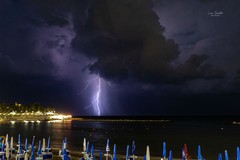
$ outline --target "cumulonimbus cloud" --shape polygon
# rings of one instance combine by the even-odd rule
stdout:
[[[150,83],[171,82],[180,80],[187,81],[193,79],[201,78],[205,79],[212,78],[220,78],[224,76],[223,70],[214,67],[214,66],[205,63],[206,56],[200,55],[193,55],[183,64],[174,67],[170,64],[179,56],[180,52],[177,44],[172,39],[168,39],[163,35],[165,28],[159,23],[159,19],[153,10],[152,2],[149,0],[135,0],[131,1],[125,0],[121,1],[101,0],[95,2],[89,9],[87,21],[85,27],[86,31],[84,34],[81,32],[77,32],[76,38],[73,42],[73,46],[84,51],[87,56],[93,57],[97,60],[89,65],[89,70],[93,73],[98,74],[107,79],[120,82],[129,79],[136,79],[143,82]]]

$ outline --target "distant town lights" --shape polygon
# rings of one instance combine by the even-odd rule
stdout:
[[[57,119],[62,120],[70,118],[72,118],[72,115],[66,115],[58,114],[60,115],[56,115],[50,116],[50,119]]]
[[[45,114],[47,115],[53,115],[54,113],[54,111],[50,111]]]

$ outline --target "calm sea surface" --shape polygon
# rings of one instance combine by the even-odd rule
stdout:
[[[32,136],[36,136],[36,140],[51,137],[52,147],[55,148],[60,148],[62,144],[62,140],[67,136],[69,150],[80,153],[82,149],[83,138],[87,138],[90,143],[95,145],[96,153],[100,150],[105,151],[106,139],[110,139],[110,145],[112,150],[113,144],[117,144],[117,152],[120,154],[125,154],[126,146],[131,144],[133,139],[135,140],[137,149],[137,155],[142,156],[145,152],[146,145],[150,145],[150,151],[152,156],[160,156],[162,152],[162,142],[167,141],[167,150],[172,149],[174,157],[181,157],[181,149],[184,143],[187,144],[190,155],[195,159],[197,155],[197,145],[200,144],[202,148],[202,153],[205,158],[210,160],[217,159],[217,155],[219,152],[223,153],[226,148],[229,154],[230,159],[236,159],[236,147],[240,145],[240,125],[227,125],[221,122],[183,121],[176,121],[168,123],[152,122],[100,122],[96,121],[92,122],[80,121],[67,121],[69,122],[57,123],[47,123],[49,122],[33,123],[30,122],[26,124],[22,122],[13,124],[9,123],[0,123],[0,135],[8,134],[13,137],[16,143],[19,132],[24,142],[26,137],[29,137],[29,141],[31,142]]]

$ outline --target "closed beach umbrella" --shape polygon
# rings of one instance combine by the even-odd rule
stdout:
[[[10,154],[9,149],[9,145],[10,144],[6,143],[6,148],[5,155],[6,153],[6,157],[8,160],[10,155],[9,152]]]
[[[202,160],[201,150],[201,146],[199,144],[198,147],[198,158],[197,156],[198,160]]]
[[[41,148],[42,150],[41,141],[39,139],[39,145],[38,150],[37,154],[38,152],[38,156],[42,155],[42,151]]]
[[[150,150],[149,146],[147,146],[146,153],[146,160],[150,160]]]
[[[222,160],[222,154],[220,152],[218,155],[218,160]]]
[[[167,155],[166,150],[166,142],[163,142],[163,153],[162,154],[163,158],[166,158]]]
[[[100,160],[102,160],[102,152],[100,150],[99,159]]]
[[[169,152],[169,156],[168,160],[173,160],[173,154],[171,149]]]
[[[86,138],[84,138],[83,143],[83,152],[86,152]]]
[[[64,141],[65,147],[63,148],[67,148],[67,138],[65,137]]]
[[[35,140],[35,136],[33,136],[32,141],[32,146],[34,146]]]
[[[18,138],[18,145],[20,143],[21,137],[19,133]]]
[[[10,153],[12,156],[13,144],[13,137],[11,137],[10,144]]]
[[[64,139],[63,141],[62,148],[61,155],[64,155],[64,149],[65,145],[64,144]]]
[[[34,143],[32,143],[31,156],[31,160],[35,160],[34,147]],[[33,142],[34,142],[34,141],[33,140]]]
[[[5,146],[8,142],[8,134],[6,134],[5,142]]]
[[[184,148],[182,148],[182,160],[186,160],[186,156]]]
[[[18,153],[21,154],[23,153],[22,148],[21,138],[19,141]]]
[[[43,138],[42,147],[42,151],[45,151],[46,149],[45,138]]]
[[[136,148],[135,141],[133,141],[132,144],[132,154],[135,155],[136,155]]]
[[[91,157],[94,158],[94,145],[92,145],[91,152]]]
[[[148,160],[146,158],[146,155],[144,155],[144,160]]]
[[[28,139],[26,137],[25,144],[25,149],[27,153],[28,147]]]
[[[226,149],[225,152],[225,160],[229,160],[228,153]]]
[[[109,139],[107,139],[106,150],[106,152],[109,152],[110,150]]]
[[[127,145],[126,154],[126,160],[128,160],[130,155],[129,152],[129,145]]]
[[[89,154],[90,152],[90,145],[88,140],[87,144],[86,153]]]
[[[11,137],[10,144],[10,148],[13,149],[13,137]]]
[[[240,151],[238,146],[237,149],[237,160],[240,160]]]
[[[51,140],[49,136],[48,141],[48,143],[47,148],[51,148]]]
[[[116,144],[114,144],[113,155],[113,160],[117,160],[117,155]]]

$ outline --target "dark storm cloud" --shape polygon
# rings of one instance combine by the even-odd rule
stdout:
[[[20,0],[10,1],[0,1],[0,91],[0,100],[12,102],[16,100],[30,102],[38,102],[56,105],[71,105],[75,107],[74,111],[89,114],[91,112],[82,108],[92,98],[90,93],[95,91],[95,84],[91,85],[92,90],[82,94],[78,94],[86,84],[87,78],[94,78],[98,73],[102,78],[103,86],[106,92],[101,98],[110,97],[104,101],[109,101],[110,107],[105,106],[110,113],[120,114],[131,113],[165,114],[178,113],[196,113],[193,107],[201,100],[201,105],[209,107],[217,104],[218,95],[208,96],[205,92],[218,93],[237,91],[239,87],[239,71],[235,72],[239,65],[239,31],[240,25],[237,21],[239,11],[237,1],[232,1],[226,4],[221,1],[208,0],[193,1],[189,0],[183,1],[152,0],[125,0],[114,1],[110,0],[78,0],[74,1],[60,0],[42,1],[44,0],[26,1]],[[207,11],[213,11],[217,9],[224,11],[223,16],[214,19],[207,15]],[[234,100],[238,95],[229,98],[231,93],[228,98],[224,100],[224,95],[221,102],[226,104],[228,100]],[[203,107],[202,113],[207,113],[211,111]],[[203,93],[202,97],[197,95],[188,96],[199,92]],[[145,111],[148,105],[149,110]],[[213,99],[212,103],[207,103]],[[222,103],[222,112],[224,108]]]
[[[163,34],[165,29],[159,22],[159,19],[153,10],[152,2],[148,0],[121,1],[101,0],[102,1],[97,1],[90,7],[86,26],[86,33],[83,34],[79,31],[73,44],[76,48],[79,48],[85,52],[87,56],[95,57],[96,61],[88,66],[92,73],[99,74],[108,80],[121,81],[131,79],[148,83],[171,82],[181,80],[186,81],[198,78],[219,78],[223,77],[223,70],[217,69],[209,64],[203,64],[206,59],[201,56],[192,56],[183,64],[174,67],[170,64],[179,56],[180,52],[177,44],[171,39],[166,39]]]
[[[1,39],[0,40],[0,47],[1,57],[7,58],[8,64],[4,65],[6,69],[7,67],[13,71],[11,72],[23,73],[42,72],[45,68],[50,70],[52,66],[46,61],[41,64],[37,57],[33,54],[34,43],[29,36],[33,36],[34,28],[31,26],[26,18],[29,13],[26,9],[24,4],[12,1],[5,1],[0,7],[1,12],[0,16],[2,20],[0,24],[1,29],[0,32]],[[38,67],[41,65],[43,67]]]
[[[62,27],[67,25],[70,23],[67,17],[67,15],[71,10],[71,3],[66,3],[66,1],[60,0],[59,1],[53,0],[48,2],[44,1],[37,0],[35,1],[27,0],[27,2],[18,1],[13,4],[16,5],[22,5],[24,10],[22,10],[28,13],[25,16],[26,20],[27,20],[31,23],[37,26],[41,26],[46,24],[50,26],[54,25]]]
[[[228,73],[234,74],[233,73],[238,66],[238,62],[240,58],[238,54],[240,50],[239,45],[235,45],[239,42],[239,29],[240,25],[239,20],[240,12],[237,6],[239,6],[240,2],[238,1],[232,1],[227,4],[225,0],[216,1],[212,0],[208,1],[196,1],[186,0],[184,4],[179,1],[172,1],[162,0],[160,1],[154,1],[155,7],[154,9],[159,16],[162,24],[166,26],[166,31],[164,34],[168,37],[173,38],[179,45],[181,52],[180,56],[178,58],[175,62],[180,63],[185,62],[187,58],[193,54],[204,54],[208,56],[207,62],[215,66],[220,66]],[[208,14],[210,12],[216,12],[222,12],[222,15],[215,17]],[[157,5],[158,3],[164,4],[166,5]]]
[[[0,33],[1,38],[0,41],[0,51],[1,61],[6,61],[1,64],[5,68],[19,74],[36,74],[60,77],[63,75],[67,75],[70,68],[76,67],[78,56],[74,54],[71,48],[71,41],[75,34],[71,20],[71,11],[72,13],[71,3],[67,3],[66,1],[52,1],[47,3],[42,1],[29,1],[25,3],[22,1],[2,1],[0,7],[0,16],[1,20],[0,27],[1,28]]]
[[[179,69],[182,70],[182,64],[186,64],[195,54],[202,58],[203,55],[207,57],[197,70],[192,76],[196,75],[198,73],[206,78],[205,80],[196,78],[186,83],[184,88],[188,88],[188,92],[197,92],[197,90],[204,92],[201,88],[205,88],[205,92],[227,92],[238,91],[237,88],[232,87],[232,79],[235,75],[235,70],[240,67],[240,63],[239,62],[240,58],[239,54],[240,50],[238,43],[240,42],[239,33],[240,22],[239,20],[240,12],[238,8],[240,1],[232,1],[227,4],[225,0],[216,1],[212,0],[208,1],[195,1],[187,0],[183,3],[180,1],[169,1],[165,0],[157,1],[154,0],[154,10],[160,18],[159,22],[166,27],[164,35],[169,38],[173,38],[178,45],[181,53],[173,62],[174,66],[180,66]],[[222,12],[222,15],[215,17],[208,14],[210,12],[216,12]],[[208,74],[212,74],[212,77],[216,77],[216,79],[209,78]],[[191,71],[190,67],[189,69],[183,69],[187,72]],[[205,73],[200,70],[205,70]],[[203,87],[196,87],[201,86]]]
[[[57,107],[60,107],[68,105],[76,106],[78,104],[74,102],[77,90],[72,90],[75,86],[73,84],[80,80],[81,73],[79,73],[80,68],[86,64],[79,55],[74,53],[71,48],[71,41],[74,36],[73,26],[71,20],[71,15],[72,9],[66,1],[53,1],[49,2],[37,1],[27,1],[26,3],[20,0],[21,1],[1,1],[0,5],[0,85],[1,90],[0,97],[0,101],[6,101],[11,102],[18,101],[25,103],[39,102],[46,105],[51,104]]]
[[[214,67],[213,65],[206,63],[204,63],[207,58],[207,56],[205,55],[200,55],[192,54],[189,59],[187,59],[185,63],[179,66],[178,65],[177,74],[179,77],[179,79],[187,80],[190,79],[207,79],[205,80],[212,79],[220,79],[225,77],[225,73],[223,69],[222,68]]]
[[[165,38],[163,34],[165,29],[159,22],[159,19],[153,10],[153,5],[151,1],[147,0],[142,1],[138,0],[132,1],[119,1],[115,2],[106,0],[86,2],[86,1],[77,2],[55,1],[56,0],[47,3],[42,1],[30,1],[25,4],[20,1],[14,1],[4,2],[1,9],[4,23],[2,23],[0,51],[2,57],[7,58],[8,67],[16,72],[53,75],[57,72],[61,72],[72,57],[67,54],[71,49],[71,39],[74,38],[72,44],[75,48],[80,49],[89,57],[95,58],[97,60],[87,66],[92,73],[98,74],[110,80],[119,81],[130,79],[147,83],[172,82],[180,80],[183,81],[200,78],[208,79],[224,77],[223,70],[206,63],[207,58],[200,54],[206,54],[202,52],[198,55],[193,54],[184,62],[179,65],[173,67],[172,63],[181,55],[177,44],[171,39]],[[74,31],[65,31],[71,24],[78,33],[74,36]],[[196,32],[191,30],[183,34],[184,36],[193,34]],[[70,14],[73,19],[73,25],[69,17]],[[161,6],[167,6],[160,2]]]

